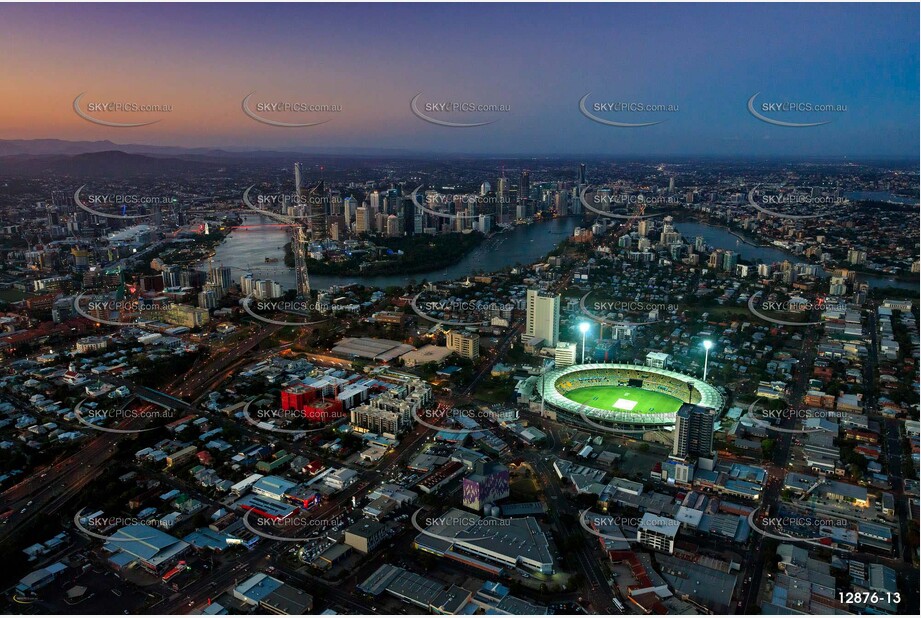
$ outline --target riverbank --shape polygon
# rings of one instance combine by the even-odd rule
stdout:
[[[749,246],[760,248],[771,248],[775,245],[757,242],[750,238],[742,235],[733,228],[729,226],[712,223],[708,221],[705,222],[693,219],[683,219],[676,221],[676,225],[683,223],[681,222],[705,225],[712,228],[724,229],[730,234]]]
[[[749,243],[738,244],[742,241],[731,229],[724,226],[690,220],[675,221],[675,228],[688,242],[693,243],[695,236],[702,236],[707,245],[717,249],[731,250],[737,253],[742,261],[753,264],[760,262],[768,264],[786,261],[797,262],[809,262],[804,256],[799,256],[788,250],[772,245],[756,245]],[[879,275],[868,273],[859,273],[857,277],[859,281],[863,281],[880,290],[891,288],[910,290],[919,290],[918,280],[909,276],[897,279],[894,275]],[[827,278],[830,274],[820,265],[816,264],[820,277]]]
[[[422,274],[453,266],[482,244],[486,237],[478,232],[454,233],[436,236],[416,236],[375,239],[352,250],[345,259],[327,260],[318,260],[310,258],[306,260],[307,269],[311,274],[341,276],[365,276]],[[289,242],[285,247],[285,264],[293,268],[295,259]]]
[[[424,280],[434,282],[461,279],[475,273],[495,273],[519,265],[531,264],[549,254],[562,241],[569,237],[581,221],[578,217],[561,217],[526,225],[518,225],[495,233],[452,265],[438,268],[426,263],[426,271],[414,274],[369,276],[362,273],[347,275],[329,275],[310,272],[311,287],[322,289],[337,285],[356,284],[383,289],[394,286],[404,286]],[[235,230],[217,250],[213,257],[215,262],[231,268],[235,281],[245,274],[252,273],[255,278],[275,280],[286,289],[296,287],[294,269],[281,263],[265,263],[265,257],[285,258],[283,246],[290,241],[289,232],[262,215],[246,215],[245,225]]]

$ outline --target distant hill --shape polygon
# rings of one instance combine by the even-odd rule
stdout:
[[[168,147],[134,144],[116,144],[110,141],[71,141],[55,139],[37,139],[33,140],[0,140],[0,157],[18,155],[72,155],[113,151],[118,151],[133,154],[181,155],[186,154],[219,154],[224,152],[216,149],[204,148],[193,149],[174,147]],[[232,153],[223,153],[229,155]]]
[[[155,157],[146,155],[132,154],[118,150],[103,151],[72,155],[52,155],[22,154],[10,156],[0,156],[0,175],[9,176],[35,176],[48,175],[86,177],[103,177],[118,178],[144,176],[153,176],[186,172],[202,172],[218,169],[221,165],[215,162],[169,157]]]
[[[328,148],[300,148],[269,150],[238,148],[223,149],[213,148],[190,148],[136,144],[117,144],[107,140],[101,141],[73,141],[54,139],[35,139],[33,140],[0,140],[0,157],[20,155],[72,155],[116,151],[132,154],[140,154],[156,156],[195,156],[213,159],[291,158],[300,155],[316,156],[331,155],[341,157],[367,157],[371,156],[398,157],[427,155],[423,153],[399,149],[355,148],[332,147]]]

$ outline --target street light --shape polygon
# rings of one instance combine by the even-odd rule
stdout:
[[[587,322],[582,322],[577,326],[582,335],[582,364],[585,364],[585,353],[586,339],[586,335],[590,328],[590,324]]]
[[[713,342],[710,340],[703,340],[703,346],[705,350],[705,359],[703,375],[703,381],[706,381],[707,377],[708,359],[709,350],[713,347]]]

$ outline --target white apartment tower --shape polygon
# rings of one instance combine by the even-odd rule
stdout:
[[[528,290],[526,298],[526,335],[530,337],[537,337],[543,339],[547,347],[555,347],[559,341],[560,295],[552,295],[534,290]]]

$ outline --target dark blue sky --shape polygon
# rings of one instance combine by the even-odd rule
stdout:
[[[721,4],[265,5],[57,5],[0,5],[0,59],[8,74],[0,84],[7,106],[0,118],[0,138],[52,137],[198,146],[389,148],[456,153],[578,155],[765,155],[917,157],[919,148],[919,9],[917,4]],[[89,99],[171,103],[174,109],[157,124],[137,129],[107,128],[84,121],[73,113],[72,100],[82,91]],[[257,123],[240,112],[241,98],[254,90],[258,100],[339,104],[339,114],[266,115],[287,121],[331,119],[319,127],[284,129]],[[450,128],[427,123],[410,113],[410,98],[422,92],[421,102],[462,101],[509,106],[510,112],[430,116],[455,122],[497,121],[475,128]],[[746,101],[760,91],[757,104],[786,101],[847,106],[847,111],[826,113],[764,112],[765,116],[788,122],[832,121],[816,128],[786,128],[762,122],[747,112]],[[578,111],[579,98],[591,91],[587,104],[610,102],[677,105],[678,112],[598,112],[603,119],[627,122],[667,121],[644,128],[615,128],[591,121]]]

